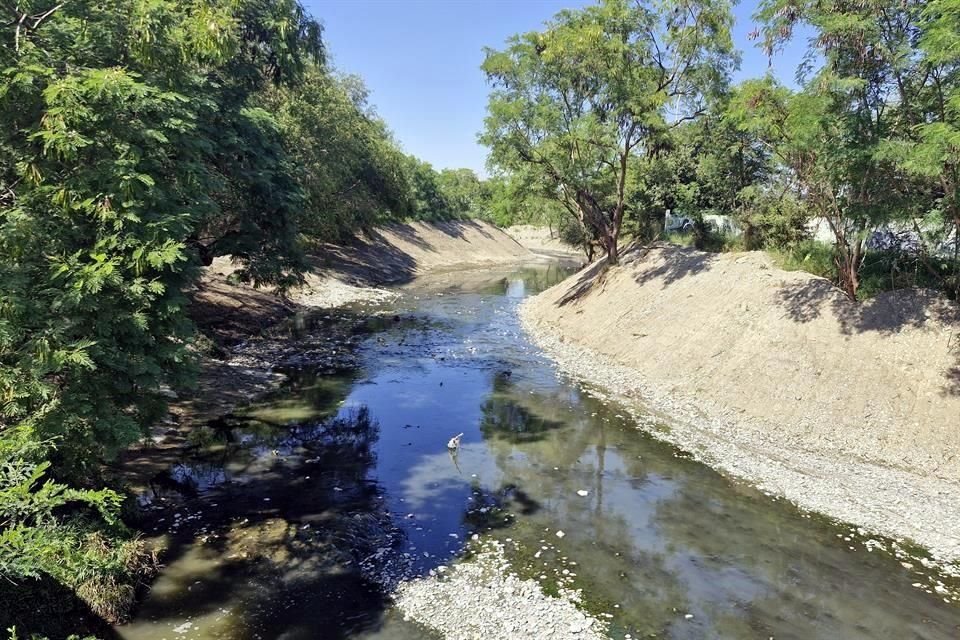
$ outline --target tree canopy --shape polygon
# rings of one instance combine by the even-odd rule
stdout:
[[[483,68],[493,86],[485,130],[480,139],[490,146],[493,163],[508,170],[530,170],[602,245],[610,262],[618,260],[618,238],[628,206],[628,185],[636,181],[635,175],[664,149],[671,128],[703,112],[707,98],[724,86],[736,60],[730,34],[732,19],[729,3],[722,0],[677,0],[663,4],[611,0],[577,11],[561,11],[542,31],[512,37],[504,51],[487,50]]]
[[[196,332],[187,315],[189,293],[203,267],[219,256],[231,256],[246,281],[283,290],[301,281],[305,252],[323,241],[342,240],[380,224],[413,216],[427,220],[480,214],[479,179],[459,172],[448,182],[428,165],[405,155],[384,123],[367,103],[367,92],[359,78],[341,75],[327,64],[321,25],[294,0],[107,0],[103,2],[29,0],[3,6],[0,54],[0,399],[0,478],[0,576],[13,581],[48,575],[76,590],[86,581],[116,580],[131,599],[137,571],[118,569],[118,553],[137,553],[117,519],[119,495],[99,489],[100,466],[136,440],[164,413],[168,393],[189,385],[195,372]],[[101,609],[106,617],[121,617],[125,607]]]

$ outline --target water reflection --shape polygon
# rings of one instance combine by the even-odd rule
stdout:
[[[490,269],[441,275],[416,282],[398,302],[351,334],[358,368],[343,375],[319,375],[306,368],[284,393],[211,429],[212,436],[168,474],[175,483],[192,487],[178,518],[164,510],[156,527],[172,539],[167,567],[134,623],[119,630],[125,638],[428,637],[389,609],[388,590],[396,581],[456,560],[473,534],[510,538],[513,567],[553,592],[568,585],[583,588],[587,607],[611,615],[613,636],[684,638],[956,638],[960,632],[960,608],[910,585],[920,579],[886,554],[866,552],[863,541],[720,475],[640,433],[623,412],[560,380],[523,335],[515,315],[518,301],[565,276],[561,269],[529,269],[513,272]],[[463,445],[454,455],[446,447],[447,439],[463,431]]]

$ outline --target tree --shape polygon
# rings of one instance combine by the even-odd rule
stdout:
[[[745,90],[740,112],[764,128],[795,179],[799,193],[828,224],[834,235],[840,287],[854,298],[860,286],[860,271],[867,253],[865,241],[875,227],[896,222],[924,233],[934,224],[935,213],[929,205],[936,198],[945,211],[950,211],[952,173],[950,167],[949,135],[943,135],[947,114],[942,99],[957,76],[946,59],[924,53],[919,44],[945,41],[935,35],[945,13],[934,8],[935,19],[920,1],[873,0],[866,2],[771,0],[762,4],[759,12],[764,46],[771,52],[791,37],[795,25],[806,22],[818,31],[801,74],[808,78],[800,94],[790,95],[781,88],[751,83]],[[939,197],[924,178],[940,177]]]
[[[440,188],[454,216],[460,218],[487,218],[490,194],[486,184],[470,169],[462,168],[460,169],[445,169],[440,171],[438,177]]]
[[[406,161],[385,124],[367,102],[367,89],[356,76],[337,76],[318,64],[308,69],[302,82],[290,87],[279,86],[268,90],[265,102],[270,111],[276,114],[292,164],[292,172],[305,196],[299,219],[300,231],[312,239],[326,241],[343,241],[359,231],[369,231],[374,225],[409,214],[412,206],[409,182],[405,170]]]
[[[277,121],[255,101],[267,85],[298,82],[307,66],[323,59],[318,25],[294,1],[266,2],[259,0],[186,2],[113,0],[98,3],[37,1],[6,6],[0,51],[0,467],[0,535],[17,558],[0,557],[2,578],[18,581],[41,572],[70,588],[81,589],[85,580],[105,566],[118,601],[132,597],[131,574],[139,569],[118,555],[125,535],[116,524],[117,494],[85,490],[97,486],[102,462],[140,437],[165,409],[164,388],[188,384],[193,370],[190,346],[194,332],[186,314],[187,294],[201,267],[217,255],[233,255],[253,282],[283,285],[296,281],[301,263],[296,220],[303,196],[292,177]]]
[[[482,142],[490,147],[492,163],[509,171],[527,166],[552,188],[552,196],[569,208],[604,248],[609,263],[618,262],[618,240],[628,205],[627,188],[642,165],[632,161],[638,157],[656,157],[664,146],[670,128],[701,114],[705,96],[723,87],[736,60],[729,32],[733,20],[726,0],[671,0],[663,4],[606,0],[597,6],[559,13],[543,31],[512,37],[504,51],[487,50],[483,68],[493,86]]]

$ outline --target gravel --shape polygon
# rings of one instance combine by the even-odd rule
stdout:
[[[401,583],[393,596],[395,604],[405,617],[441,633],[449,640],[474,640],[481,638],[503,640],[537,638],[550,638],[556,640],[598,640],[606,637],[606,624],[585,614],[576,607],[579,591],[561,591],[560,598],[546,595],[536,581],[521,578],[511,571],[501,543],[491,540],[481,542],[475,539],[472,543],[475,556],[450,567],[440,567],[428,576]]]
[[[307,285],[294,292],[292,296],[293,301],[307,307],[334,309],[357,303],[375,304],[390,301],[398,297],[398,293],[381,288],[370,286],[357,286],[345,283],[332,277],[310,277]]]
[[[658,389],[642,371],[622,365],[559,334],[556,328],[538,320],[529,300],[520,308],[521,322],[534,341],[558,367],[560,371],[575,380],[601,388],[592,393],[602,399],[622,402],[642,428],[656,437],[688,451],[693,457],[733,476],[751,482],[767,493],[784,497],[799,506],[864,528],[872,534],[893,538],[889,551],[907,557],[900,544],[907,538],[929,551],[937,569],[950,576],[960,576],[960,484],[846,457],[831,458],[823,453],[822,443],[804,442],[801,437],[779,434],[751,424],[733,411],[705,404],[681,389]],[[877,541],[874,546],[884,546],[888,543]]]

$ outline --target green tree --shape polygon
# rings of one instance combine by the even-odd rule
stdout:
[[[114,554],[125,535],[116,522],[116,494],[75,488],[96,486],[101,462],[138,438],[164,409],[164,390],[190,382],[193,329],[186,316],[187,292],[201,266],[217,255],[233,255],[253,281],[286,285],[298,278],[297,214],[304,197],[293,177],[276,119],[255,100],[267,86],[300,82],[306,68],[322,58],[319,26],[294,1],[225,1],[108,0],[104,2],[20,2],[6,5],[0,61],[0,459],[5,475],[0,484],[0,534],[6,544],[0,571],[5,579],[20,581],[42,573],[82,593],[91,578],[113,576],[87,594],[91,603],[116,585],[113,602],[129,601],[137,565]]]
[[[923,233],[934,227],[943,227],[943,212],[950,212],[951,182],[949,137],[943,124],[949,116],[943,100],[957,80],[948,59],[930,55],[920,44],[946,41],[935,34],[947,12],[925,8],[926,2],[881,0],[860,3],[771,0],[760,5],[763,44],[771,52],[791,37],[796,24],[807,23],[817,30],[807,61],[800,72],[808,79],[799,95],[788,95],[781,89],[754,83],[745,90],[741,111],[765,131],[813,213],[827,222],[834,235],[840,286],[853,298],[860,287],[860,271],[867,253],[864,241],[876,227],[884,225],[911,226]],[[930,183],[939,176],[940,186]]]
[[[313,65],[295,86],[270,88],[264,102],[278,119],[293,166],[293,172],[306,197],[300,215],[300,231],[312,239],[326,241],[344,240],[358,231],[368,231],[376,224],[409,215],[412,203],[404,157],[383,121],[368,104],[368,92],[360,79],[354,76],[336,76],[320,65]]]
[[[490,194],[486,184],[470,169],[462,168],[460,169],[445,169],[439,172],[438,179],[440,188],[454,216],[461,218],[487,218],[489,214],[488,210]]]
[[[618,241],[628,203],[627,187],[645,166],[633,159],[657,157],[664,145],[670,128],[703,112],[705,96],[723,87],[736,60],[729,32],[732,21],[729,3],[724,0],[673,0],[661,4],[607,0],[594,7],[559,13],[543,31],[512,37],[504,51],[488,50],[483,68],[494,88],[481,141],[491,147],[493,163],[509,171],[526,166],[552,187],[552,194],[576,215],[603,247],[610,263],[618,262]]]

